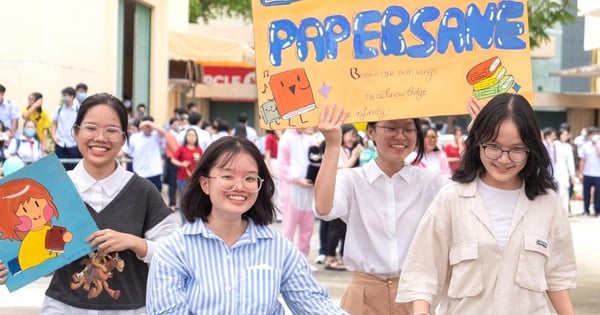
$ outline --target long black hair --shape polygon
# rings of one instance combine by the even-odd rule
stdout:
[[[494,139],[498,136],[500,125],[506,121],[511,121],[516,125],[521,139],[529,151],[525,166],[519,174],[525,183],[525,192],[528,199],[533,200],[536,196],[545,194],[547,189],[557,190],[551,174],[551,162],[547,151],[542,142],[538,125],[533,109],[527,100],[522,95],[505,93],[494,97],[485,105],[475,119],[465,142],[465,151],[461,159],[460,168],[452,175],[453,180],[462,183],[471,182],[485,170],[480,155],[480,146]]]

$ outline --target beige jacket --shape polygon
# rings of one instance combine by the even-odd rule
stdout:
[[[549,314],[545,291],[556,291],[574,288],[576,280],[576,265],[569,222],[558,195],[553,191],[532,200],[527,199],[523,188],[517,202],[505,248],[502,253],[493,234],[488,213],[477,190],[477,181],[467,184],[453,183],[442,189],[421,221],[402,271],[397,296],[397,302],[408,302],[416,300],[427,300],[434,310],[439,301],[439,314]]]

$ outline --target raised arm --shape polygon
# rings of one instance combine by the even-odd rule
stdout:
[[[342,107],[333,105],[331,106],[325,106],[321,113],[318,128],[325,138],[326,145],[319,171],[315,181],[314,192],[314,196],[315,210],[321,215],[325,215],[329,214],[333,206],[337,168],[340,152],[342,135],[341,126],[348,115]]]

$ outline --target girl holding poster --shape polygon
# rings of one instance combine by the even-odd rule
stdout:
[[[415,314],[426,314],[439,305],[439,314],[550,314],[547,296],[559,315],[574,314],[569,289],[575,288],[576,266],[569,222],[549,170],[550,159],[542,142],[533,109],[524,97],[516,94],[502,94],[493,98],[476,117],[469,132],[461,165],[453,176],[454,182],[441,190],[421,221],[403,267],[396,302],[411,302]]]
[[[314,189],[316,215],[323,220],[341,219],[347,223],[347,230],[344,254],[344,265],[355,274],[342,299],[342,308],[352,314],[409,314],[408,306],[395,303],[396,290],[402,266],[412,239],[421,218],[441,187],[449,182],[447,175],[404,163],[405,158],[416,149],[418,162],[424,154],[424,141],[419,118],[371,122],[367,123],[367,134],[376,146],[378,157],[357,168],[338,169],[338,161],[341,149],[342,133],[341,126],[347,114],[341,107],[329,106],[322,110],[318,127],[325,139],[326,147]]]
[[[145,292],[148,268],[157,240],[169,234],[179,227],[176,217],[165,203],[159,191],[147,180],[122,168],[116,158],[127,139],[127,112],[122,102],[111,94],[103,93],[90,96],[84,100],[79,109],[73,129],[74,136],[83,158],[68,174],[86,205],[88,211],[100,229],[87,237],[90,247],[98,250],[91,257],[85,256],[57,270],[52,279],[42,306],[41,314],[71,314],[100,313],[102,309],[112,314],[145,314]]]

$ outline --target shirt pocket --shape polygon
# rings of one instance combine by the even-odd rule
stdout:
[[[248,266],[243,272],[242,279],[240,288],[241,298],[240,310],[239,314],[271,314],[276,310],[279,303],[277,299],[280,291],[281,278],[281,271],[268,265]]]
[[[478,251],[478,243],[465,243],[451,248],[449,254],[449,261],[451,269],[451,274],[448,292],[448,296],[452,298],[463,298],[475,296],[479,294],[483,291],[483,284],[482,267]]]
[[[548,257],[549,247],[548,241],[535,235],[523,235],[523,245],[520,251],[515,281],[520,287],[539,292],[543,292],[547,290],[547,283],[545,277],[545,265]]]

